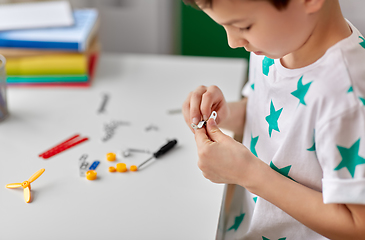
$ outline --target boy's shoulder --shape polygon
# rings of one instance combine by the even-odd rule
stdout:
[[[350,109],[356,108],[360,111],[365,111],[365,41],[363,37],[355,27],[349,23],[353,32],[348,38],[344,39],[333,46],[318,60],[314,63],[306,67],[297,69],[288,69],[281,65],[280,59],[270,59],[264,56],[258,56],[251,53],[249,78],[251,82],[249,85],[256,94],[261,94],[275,96],[282,99],[297,101],[298,97],[304,101],[307,105],[306,111],[322,112],[319,117],[324,122],[330,119],[343,114]],[[250,91],[248,86],[243,93],[248,96]],[[292,98],[294,94],[297,98]]]
[[[280,59],[271,59],[265,56],[251,53],[250,58],[250,63],[251,71],[258,71],[267,76],[271,73],[279,73],[274,78],[286,78],[300,74],[312,74],[316,76],[316,78],[324,80],[334,75],[337,76],[334,73],[344,72],[345,74],[349,74],[352,80],[360,80],[362,77],[365,82],[365,39],[357,29],[349,21],[348,23],[352,30],[352,34],[348,37],[335,44],[335,45],[329,48],[323,56],[311,65],[298,69],[287,69],[281,65]],[[343,65],[343,68],[338,67]],[[270,70],[274,67],[273,71]]]
[[[357,29],[350,23],[349,23],[353,32],[348,38],[344,39],[331,47],[313,69],[313,78],[316,78],[318,89],[320,89],[324,97],[328,96],[339,96],[345,91],[347,96],[352,96],[355,102],[365,97],[365,39]]]
[[[278,83],[284,81],[295,81],[302,78],[302,83],[315,82],[316,84],[311,87],[314,91],[318,91],[319,97],[338,94],[346,89],[346,91],[353,92],[360,97],[365,97],[365,39],[357,29],[350,23],[353,33],[347,38],[342,40],[327,50],[324,56],[311,65],[297,69],[288,69],[281,65],[280,59],[271,59],[264,56],[259,56],[251,54],[250,62],[251,80],[257,79],[258,75],[267,80],[273,83]]]

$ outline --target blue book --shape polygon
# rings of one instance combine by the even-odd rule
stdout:
[[[0,47],[28,48],[39,49],[52,49],[82,52],[86,50],[94,37],[99,27],[98,12],[96,9],[79,9],[73,11],[73,15],[75,23],[73,26],[67,27],[44,28],[38,29],[18,30],[0,31]]]

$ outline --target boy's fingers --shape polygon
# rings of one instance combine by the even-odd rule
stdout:
[[[218,127],[215,120],[212,118],[208,120],[206,126],[207,130],[206,131],[208,136],[206,136],[212,140],[212,141],[217,142],[221,141],[223,137],[224,138],[226,136]]]
[[[222,97],[223,95],[220,89],[216,86],[209,86],[207,90],[202,97],[201,104],[201,112],[203,116],[203,120],[208,120],[209,117],[213,109],[213,107],[215,107],[222,101]]]
[[[190,97],[190,115],[191,123],[198,124],[201,119],[201,114],[200,109],[202,97],[202,95],[206,92],[207,88],[208,87],[203,86],[199,86],[194,92],[193,91]]]
[[[184,102],[182,106],[182,111],[184,119],[187,124],[190,128],[192,131],[192,128],[190,126],[191,122],[190,113],[190,100],[192,93],[190,93],[187,98]]]
[[[206,128],[204,127],[200,129],[196,129],[195,132],[195,138],[197,145],[198,148],[203,146],[203,145],[208,143],[208,144],[221,141],[226,135],[219,129],[214,119],[212,118],[207,121]]]
[[[210,143],[211,143],[211,141],[207,135],[206,129],[204,128],[200,128],[202,129],[196,129],[195,132],[195,140],[198,148],[200,148],[204,146],[205,144]]]

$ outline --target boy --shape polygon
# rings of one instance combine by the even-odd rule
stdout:
[[[250,62],[249,81],[244,88],[242,102],[226,103],[222,93],[217,87],[199,87],[189,95],[182,108],[187,125],[196,124],[202,119],[206,120],[212,111],[218,111],[217,120],[209,119],[206,128],[194,130],[199,158],[198,165],[206,178],[216,183],[236,184],[242,186],[242,192],[234,194],[233,201],[237,206],[230,209],[224,239],[290,240],[337,239],[365,239],[365,40],[355,27],[343,18],[338,0],[204,0],[186,1],[195,4],[226,30],[229,45],[233,48],[242,47],[251,52]],[[243,134],[243,145],[222,133],[217,126]]]

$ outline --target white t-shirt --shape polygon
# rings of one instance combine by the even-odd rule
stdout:
[[[352,35],[333,46],[316,62],[306,67],[298,69],[288,69],[282,66],[279,59],[272,60],[266,57],[251,54],[249,80],[242,92],[248,99],[243,144],[259,158],[283,175],[323,194],[323,203],[365,204],[365,40],[354,26],[349,23],[353,31]],[[224,239],[289,240],[310,240],[326,239],[303,225],[274,205],[240,187],[237,187],[230,210]]]

